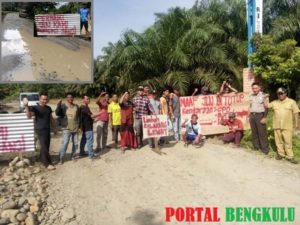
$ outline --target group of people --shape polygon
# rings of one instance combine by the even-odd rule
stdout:
[[[70,93],[66,94],[66,103],[58,102],[55,112],[62,130],[63,140],[59,155],[60,163],[63,163],[65,159],[65,154],[71,139],[72,145],[71,159],[73,160],[80,156],[87,156],[91,159],[95,158],[100,151],[110,148],[107,144],[109,128],[111,128],[114,147],[119,148],[124,153],[127,148],[135,150],[144,147],[143,130],[143,116],[152,115],[167,115],[168,121],[168,129],[172,130],[176,144],[182,139],[187,146],[190,143],[195,144],[199,144],[206,138],[202,134],[201,129],[201,125],[198,120],[198,115],[193,114],[190,119],[181,123],[180,106],[180,94],[178,89],[174,88],[172,93],[167,88],[162,91],[161,98],[156,91],[151,89],[147,86],[138,86],[136,94],[132,99],[128,91],[119,97],[115,94],[110,97],[109,93],[103,91],[96,100],[98,107],[97,112],[92,112],[89,107],[90,99],[88,95],[83,95],[82,102],[80,106],[74,103],[74,96]],[[278,99],[268,103],[268,95],[263,93],[258,83],[252,83],[252,89],[253,93],[250,95],[249,116],[249,120],[251,128],[253,145],[255,150],[260,150],[267,155],[269,151],[266,123],[266,119],[269,107],[274,110],[273,125],[275,132],[275,138],[278,154],[276,158],[279,160],[285,158],[293,163],[297,163],[294,157],[292,146],[293,129],[298,127],[298,117],[299,109],[295,101],[287,97],[287,91],[284,87],[277,90]],[[50,142],[50,127],[56,133],[55,121],[52,115],[52,109],[47,105],[48,101],[48,94],[41,94],[39,104],[29,108],[25,98],[24,104],[28,119],[35,115],[35,131],[40,143],[41,162],[50,170],[54,169],[49,152]],[[235,112],[230,112],[227,118],[222,118],[221,124],[229,127],[229,132],[223,135],[223,142],[228,143],[232,142],[239,148],[243,135],[244,129],[242,121],[236,117]],[[157,150],[161,146],[169,143],[170,137],[162,137],[158,138],[149,138],[147,141],[150,148]],[[238,91],[224,81],[218,94],[226,94]],[[203,86],[199,95],[209,95],[208,88]],[[96,141],[97,145],[95,151],[93,147],[94,141],[94,123],[96,132]],[[80,144],[78,145],[79,133],[82,133],[81,137]],[[193,94],[194,96],[197,92],[196,88]],[[183,132],[181,134],[181,128],[185,128]],[[79,146],[79,155],[76,153]],[[84,150],[87,145],[87,152]],[[119,134],[121,139],[119,144]]]
[[[70,93],[66,93],[66,102],[58,101],[55,113],[58,118],[58,122],[62,130],[62,145],[59,154],[60,163],[64,163],[66,151],[71,139],[72,145],[71,159],[74,160],[79,156],[87,156],[91,159],[95,159],[100,151],[110,148],[107,144],[109,126],[111,128],[112,134],[112,139],[116,148],[120,148],[123,154],[127,148],[135,150],[144,147],[142,117],[148,115],[168,115],[170,124],[173,128],[175,139],[177,143],[180,139],[180,114],[179,91],[174,89],[172,94],[168,89],[163,91],[162,97],[159,98],[156,91],[151,89],[147,86],[139,86],[136,96],[131,98],[129,92],[125,92],[120,98],[115,94],[110,97],[107,92],[102,92],[96,101],[98,108],[97,112],[92,112],[89,106],[90,102],[89,96],[83,94],[81,106],[74,103],[74,96]],[[50,144],[50,132],[52,127],[54,133],[57,133],[57,125],[52,115],[52,109],[48,105],[48,94],[42,93],[39,100],[39,104],[35,106],[29,107],[27,99],[23,100],[26,113],[28,118],[35,116],[35,132],[40,144],[40,155],[42,163],[50,170],[55,169],[51,160],[49,152]],[[151,138],[147,140],[150,148],[157,150],[160,146],[169,142],[167,137]],[[95,151],[93,146],[94,142],[94,123],[96,126],[96,141],[97,145]],[[79,145],[79,133],[81,133],[81,139]],[[76,153],[79,146],[79,154]],[[87,153],[85,150],[85,145],[87,148]],[[120,143],[119,136],[121,137]]]

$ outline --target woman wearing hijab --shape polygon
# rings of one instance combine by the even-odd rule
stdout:
[[[133,122],[134,122],[133,113],[134,104],[129,100],[129,93],[125,92],[119,101],[121,109],[121,136],[121,149],[124,154],[126,147],[136,149],[137,147],[137,141],[136,137],[134,133]]]

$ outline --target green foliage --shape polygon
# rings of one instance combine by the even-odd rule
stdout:
[[[139,84],[147,84],[158,90],[166,86],[179,88],[182,94],[188,94],[190,87],[201,84],[209,86],[212,91],[217,91],[223,80],[230,80],[237,87],[241,87],[241,69],[247,64],[246,44],[245,40],[246,38],[245,3],[238,1],[218,1],[216,0],[209,3],[195,5],[192,9],[188,10],[177,8],[170,9],[168,13],[164,13],[156,14],[157,18],[155,24],[148,28],[142,33],[138,33],[131,30],[126,31],[122,36],[121,40],[103,49],[104,54],[98,58],[96,65],[98,69],[99,78],[95,82],[107,84],[109,88],[121,92],[128,90],[134,90]]]
[[[62,7],[56,8],[57,3],[53,2],[25,2],[27,3],[19,2],[5,2],[3,3],[2,4],[2,10],[5,11],[13,11],[17,12],[22,9],[25,9],[29,16],[29,18],[34,19],[34,15],[41,13],[77,13],[79,8],[82,6],[82,2],[70,2],[61,6]],[[91,7],[91,2],[87,3],[87,7]]]
[[[271,111],[268,113],[267,122],[267,128],[269,145],[270,153],[268,153],[272,156],[275,156],[277,153],[277,149],[275,143],[274,130],[272,125],[273,121],[273,111]],[[251,149],[253,148],[251,130],[247,130],[244,134],[244,136],[241,142],[241,145],[246,148]],[[298,135],[294,135],[293,138],[293,149],[295,157],[296,160],[300,160],[300,136]]]
[[[224,79],[230,81],[237,89],[241,90],[242,84],[242,68],[247,65],[247,58],[246,1],[234,0],[197,0],[191,9],[173,8],[166,13],[156,13],[156,21],[142,33],[138,33],[132,30],[128,30],[123,33],[121,39],[115,43],[108,43],[107,47],[103,48],[103,54],[96,59],[95,66],[95,80],[94,84],[78,85],[51,85],[47,86],[38,84],[32,85],[11,85],[9,91],[6,86],[0,86],[0,97],[10,95],[17,95],[21,89],[42,89],[46,87],[48,91],[52,93],[54,97],[64,94],[64,90],[73,92],[77,95],[87,93],[93,97],[97,96],[101,90],[105,89],[111,92],[121,93],[126,90],[133,91],[139,85],[147,84],[159,91],[163,86],[175,87],[179,88],[182,94],[188,94],[192,92],[193,88],[199,85],[208,85],[212,91],[217,91]],[[257,49],[256,55],[252,56],[256,72],[265,79],[272,89],[274,84],[281,85],[287,85],[294,91],[300,94],[299,85],[299,47],[300,40],[299,17],[300,13],[299,0],[264,0],[264,32],[270,35],[254,39]],[[8,8],[18,9],[28,7],[31,12],[39,12],[45,10],[46,1],[38,4],[34,2],[20,3],[1,3]],[[63,13],[75,13],[80,6],[80,2],[71,2],[57,9],[51,2],[47,10]],[[1,90],[6,90],[4,95]]]
[[[2,11],[6,11],[15,12],[13,11],[17,12],[19,9],[19,7],[20,3],[18,2],[3,2],[1,6],[2,6]]]
[[[25,8],[27,13],[28,13],[29,17],[29,18],[34,19],[34,17],[36,14],[45,13],[55,12],[56,10],[55,6],[58,4],[54,2],[26,2],[28,3],[23,3],[24,5],[23,7]]]
[[[77,13],[79,9],[82,5],[82,2],[70,2],[66,4],[61,6],[59,9],[57,9],[56,13]],[[90,1],[88,4],[87,2],[87,6],[89,9],[91,5]]]
[[[257,35],[253,38],[254,45],[255,43],[256,51],[250,56],[250,61],[254,66],[254,70],[256,74],[260,76],[266,81],[270,84],[275,84],[279,85],[288,86],[296,91],[299,87],[300,81],[300,48],[296,46],[297,42],[292,39],[287,39],[278,43],[276,43],[272,37],[267,35],[263,36]]]

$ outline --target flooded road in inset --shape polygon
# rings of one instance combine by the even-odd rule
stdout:
[[[27,19],[19,18],[18,13],[9,13],[4,18],[1,42],[2,50],[2,55],[0,69],[0,81],[36,81],[40,82],[51,81],[91,81],[91,69],[92,62],[91,43],[77,37],[33,37],[33,22]]]

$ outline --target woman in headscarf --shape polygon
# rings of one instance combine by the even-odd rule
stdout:
[[[120,99],[119,104],[120,102],[121,112],[121,149],[124,154],[126,147],[136,149],[137,147],[137,140],[134,132],[133,123],[134,122],[133,113],[134,104],[129,100],[129,93],[127,92],[126,91]]]

